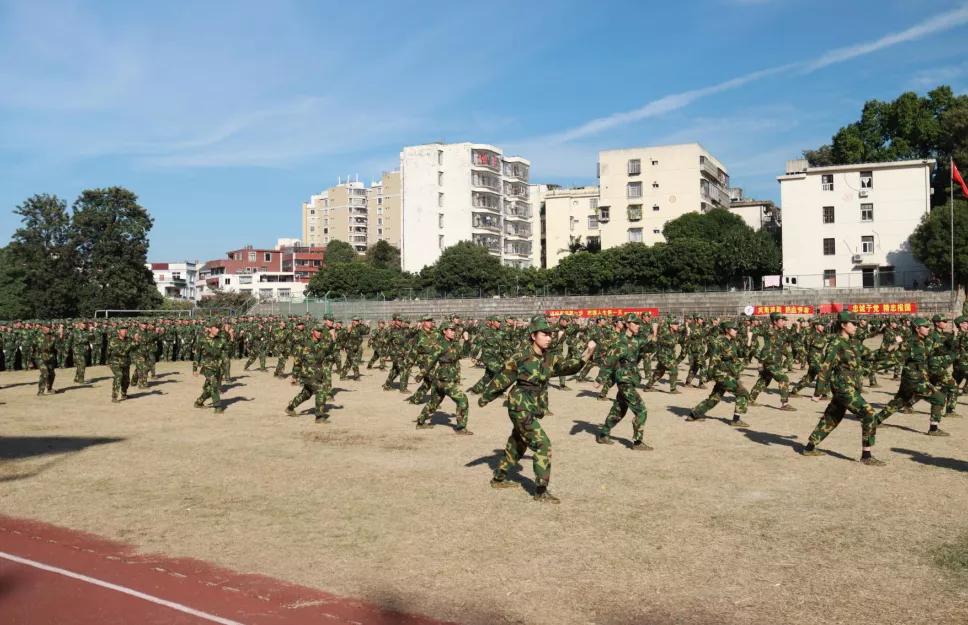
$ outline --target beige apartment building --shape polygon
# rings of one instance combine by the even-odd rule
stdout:
[[[598,175],[600,182],[599,202],[593,214],[603,249],[617,246],[629,242],[642,242],[649,245],[663,241],[662,230],[665,223],[689,212],[703,212],[717,207],[728,208],[730,204],[728,172],[725,167],[698,143],[604,151],[599,154]]]
[[[533,261],[533,266],[550,268],[556,266],[560,260],[569,254],[569,245],[574,238],[579,237],[583,244],[601,244],[601,234],[597,213],[599,198],[599,187],[591,186],[568,189],[558,188],[548,188],[548,185],[531,185],[531,204],[539,214],[538,225],[541,233]]]
[[[361,254],[365,253],[369,239],[368,235],[369,221],[367,204],[368,192],[363,183],[358,181],[342,182],[322,193],[312,196],[309,202],[303,202],[303,239],[309,247],[320,246],[325,247],[331,240],[339,240],[349,243]]]
[[[400,170],[395,170],[390,172],[383,172],[380,181],[372,183],[368,191],[369,231],[370,245],[383,240],[398,248],[401,248],[402,226],[402,203]]]

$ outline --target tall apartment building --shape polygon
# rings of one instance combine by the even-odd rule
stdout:
[[[546,185],[532,185],[532,204],[538,206],[539,252],[535,266],[550,268],[556,266],[560,260],[569,254],[569,247],[573,239],[579,237],[582,244],[601,244],[601,233],[597,213],[600,188],[595,186],[582,187],[569,189],[557,188],[550,188]]]
[[[500,149],[490,145],[469,143],[449,144],[436,143],[404,148],[400,156],[402,189],[402,266],[404,270],[415,272],[435,262],[443,249],[460,241],[468,240],[484,246],[506,265],[524,267],[532,265],[533,239],[533,218],[528,185],[530,162],[520,157],[505,157]]]
[[[604,151],[599,154],[598,175],[600,182],[600,196],[595,215],[603,249],[617,246],[629,242],[642,242],[650,245],[664,240],[661,233],[665,223],[689,212],[703,212],[715,207],[728,208],[730,203],[728,174],[725,167],[698,143]]]
[[[923,216],[930,211],[931,174],[936,161],[930,159],[811,168],[805,159],[787,161],[786,175],[779,176],[783,214],[783,286],[792,288],[912,286],[915,280],[924,283],[925,268],[913,258],[908,240]]]
[[[729,211],[739,216],[754,230],[766,229],[770,231],[780,229],[782,221],[782,210],[771,201],[744,197],[742,188],[729,188],[730,202]]]
[[[383,172],[380,182],[372,182],[368,190],[367,205],[369,213],[369,242],[371,246],[381,240],[385,241],[400,249],[402,234],[402,211],[401,182],[400,169],[388,172]]]
[[[363,182],[346,180],[320,194],[311,196],[310,201],[303,203],[303,241],[310,247],[325,247],[331,240],[340,240],[351,244],[361,254],[365,253],[368,243],[368,233],[369,223],[367,205],[368,192]]]

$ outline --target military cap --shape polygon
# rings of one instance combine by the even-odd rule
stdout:
[[[696,314],[694,318],[695,321],[700,321],[704,320],[704,317],[701,315]]]
[[[720,327],[724,329],[724,330],[733,329],[737,329],[737,326],[735,322],[731,321],[725,321],[720,324]]]
[[[505,320],[511,321],[515,320],[515,317],[510,315],[506,315],[508,316],[505,316]]]
[[[440,331],[442,332],[445,330],[450,329],[454,329],[457,327],[451,322],[445,322],[440,325]]]
[[[770,314],[770,321],[786,320],[788,318],[781,313],[775,312]]]
[[[964,316],[957,316],[959,317],[955,318],[954,323],[959,325],[963,322],[968,321],[968,319]]]
[[[434,321],[434,320],[433,316],[429,314],[424,314],[426,315],[421,316],[419,320],[422,322],[430,321]]]
[[[551,332],[552,328],[548,322],[542,316],[533,318],[529,326],[529,333],[542,332]]]
[[[316,331],[321,333],[325,333],[329,330],[324,324],[316,323],[318,324],[315,324],[311,327],[311,331]]]
[[[402,318],[400,316],[398,313],[394,313],[391,318],[391,320],[398,321]]]
[[[306,321],[300,318],[295,321],[295,325],[306,325]]]
[[[937,314],[932,318],[932,322],[936,323],[943,322],[947,322],[948,320],[945,314]]]
[[[491,322],[500,322],[501,318],[497,315],[492,315],[488,317],[488,321]]]
[[[625,315],[624,321],[627,323],[634,323],[640,325],[644,323],[643,319],[639,315],[632,313],[628,313],[630,314]]]
[[[123,322],[121,324],[117,325],[117,329],[128,329],[128,324]]]
[[[360,321],[362,320],[360,316],[353,316],[352,319],[352,321]]]
[[[845,323],[849,322],[856,323],[858,318],[856,314],[848,311],[844,311],[837,314],[837,321],[840,323]]]
[[[571,319],[571,315],[565,314],[564,314],[560,316],[560,319],[567,320],[565,321],[570,321]]]
[[[328,313],[324,314],[323,319],[326,321],[334,321],[334,317],[331,313]]]
[[[926,327],[930,326],[930,322],[924,318],[917,318],[912,321],[912,325],[916,327]]]

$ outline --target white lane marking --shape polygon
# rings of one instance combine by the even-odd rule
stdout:
[[[65,576],[132,596],[222,625],[243,625],[242,623],[207,613],[176,603],[172,602],[121,586],[70,571],[2,552],[0,552],[0,557],[17,563]]]

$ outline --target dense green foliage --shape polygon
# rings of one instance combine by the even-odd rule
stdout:
[[[354,247],[348,243],[340,240],[334,240],[326,245],[325,262],[330,265],[344,263],[352,263],[359,261],[359,255]]]

